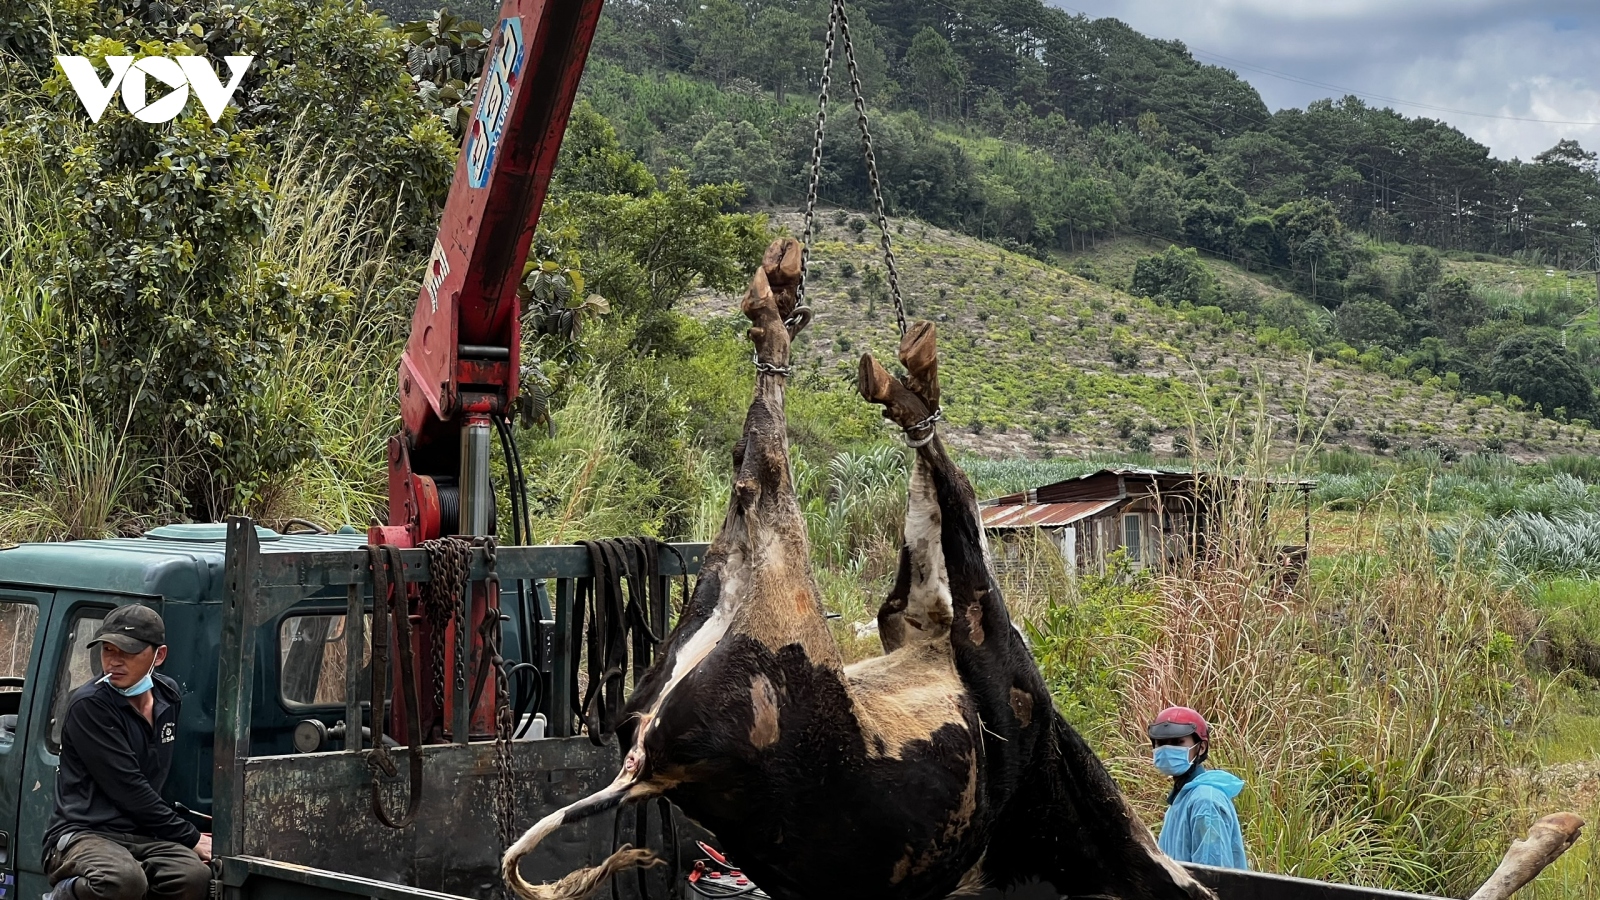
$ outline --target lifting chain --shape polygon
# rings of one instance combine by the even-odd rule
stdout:
[[[445,693],[446,678],[445,651],[449,627],[454,619],[459,624],[459,612],[466,602],[472,545],[470,541],[455,536],[424,541],[421,548],[428,552],[431,577],[423,596],[425,616],[432,634],[431,665],[434,694],[433,700],[434,720],[429,729],[429,742],[442,742],[447,727]],[[462,676],[461,654],[456,653],[458,681]]]
[[[844,0],[832,0],[821,79],[811,169],[802,236],[802,264],[797,294],[799,304],[804,307],[810,248],[815,236],[815,214],[818,197],[832,66],[834,61],[836,34],[842,39],[876,218],[879,227],[890,295],[895,309],[898,332],[903,337],[907,331],[906,315],[899,283],[897,265],[893,250],[870,128]]]
[[[511,742],[514,726],[510,701],[509,681],[503,656],[504,620],[500,610],[500,584],[497,569],[497,543],[494,537],[479,537],[473,542],[484,549],[486,562],[485,586],[486,602],[481,628],[483,655],[479,670],[479,690],[485,668],[492,670],[495,681],[495,755],[497,779],[493,805],[502,854],[514,841],[515,810],[515,785]]]

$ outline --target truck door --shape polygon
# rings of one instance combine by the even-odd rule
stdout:
[[[13,813],[18,827],[12,853],[19,888],[8,896],[37,897],[48,888],[42,862],[42,838],[51,814],[65,708],[72,690],[100,676],[99,655],[83,647],[115,602],[104,596],[61,591],[54,596],[46,620],[49,624],[36,648],[34,670],[23,699],[27,722],[26,731],[17,733],[11,757],[0,757],[0,766],[20,766],[21,779],[8,782],[21,788]]]
[[[28,729],[26,711],[37,680],[35,665],[42,635],[39,623],[50,607],[53,594],[0,587],[0,897],[15,897],[18,856],[19,802],[23,777],[22,769]]]

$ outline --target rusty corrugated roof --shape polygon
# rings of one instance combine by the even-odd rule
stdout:
[[[1013,504],[989,506],[981,508],[985,528],[1015,529],[1041,527],[1061,527],[1094,515],[1120,502],[1116,499],[1037,504]]]

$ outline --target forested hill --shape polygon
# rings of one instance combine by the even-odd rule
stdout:
[[[1595,156],[1566,141],[1528,162],[1493,160],[1487,148],[1446,124],[1369,107],[1355,97],[1270,114],[1256,90],[1229,71],[1195,61],[1181,42],[1149,40],[1117,20],[1070,15],[1036,0],[861,0],[853,5],[853,31],[870,101],[879,110],[917,110],[936,124],[1004,142],[985,151],[958,141],[902,141],[885,159],[896,204],[931,221],[1043,247],[1068,246],[1077,231],[1093,235],[1133,229],[1182,239],[1204,250],[1309,270],[1305,234],[1268,229],[1269,212],[1291,201],[1326,200],[1342,225],[1384,239],[1501,254],[1538,249],[1557,265],[1571,264],[1593,253],[1592,236],[1581,223],[1596,221]],[[817,0],[611,0],[597,56],[634,72],[669,71],[707,78],[725,90],[763,89],[780,101],[798,93],[809,105],[821,65],[827,6]],[[804,147],[793,147],[795,112],[756,122],[785,162],[801,161]],[[833,190],[839,200],[860,200],[860,183],[846,161],[838,159]],[[1006,164],[992,159],[1005,151],[1048,159]],[[1078,183],[1069,203],[1060,191],[1035,188]],[[671,109],[638,110],[652,120]]]
[[[1474,282],[1439,260],[1501,260],[1528,269],[1587,272],[1597,240],[1586,223],[1600,221],[1597,155],[1566,140],[1530,161],[1493,159],[1486,148],[1445,123],[1374,108],[1354,97],[1271,113],[1253,88],[1228,70],[1198,62],[1180,42],[1152,40],[1116,20],[1072,15],[1035,0],[860,0],[851,4],[851,28],[889,210],[1046,260],[1091,252],[1108,241],[1135,238],[1159,250],[1169,245],[1242,267],[1308,304],[1262,309],[1250,299],[1185,276],[1176,258],[1150,266],[1133,291],[1173,305],[1216,306],[1259,327],[1291,329],[1321,354],[1378,354],[1391,371],[1453,378],[1464,392],[1522,400],[1560,418],[1599,420],[1593,386],[1600,377],[1600,325],[1569,289],[1539,293]],[[816,0],[609,0],[584,82],[583,98],[614,125],[623,148],[660,176],[681,168],[694,184],[740,182],[749,208],[792,207],[804,200],[809,172],[829,4]],[[870,209],[868,184],[841,59],[833,81],[834,102],[820,191],[823,202],[848,209]],[[399,17],[422,14],[393,0]]]

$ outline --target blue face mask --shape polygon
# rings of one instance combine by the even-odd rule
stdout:
[[[153,674],[154,664],[151,668],[138,682],[126,688],[117,687],[112,681],[109,674],[103,676],[100,680],[106,683],[123,696],[128,697],[135,697],[150,691],[153,687]]]
[[[1189,756],[1189,748],[1169,745],[1154,748],[1153,762],[1158,771],[1171,777],[1178,777],[1187,772],[1192,766]]]

